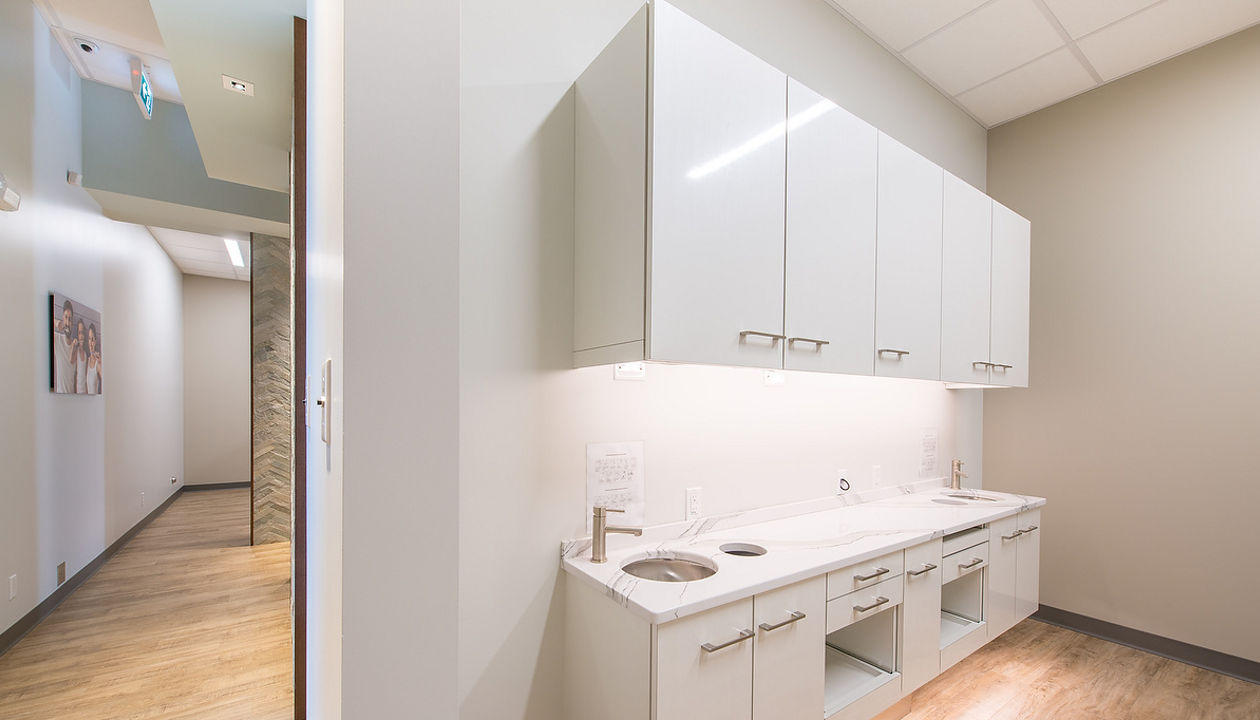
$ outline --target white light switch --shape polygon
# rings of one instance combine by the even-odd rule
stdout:
[[[871,472],[872,478],[872,486],[876,488],[881,487],[883,483],[882,476],[882,467],[878,465],[874,465]]]
[[[9,576],[9,600],[11,601],[15,599],[17,595],[17,575],[15,574]]]

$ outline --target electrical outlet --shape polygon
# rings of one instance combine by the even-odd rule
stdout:
[[[876,488],[882,487],[883,482],[882,477],[882,468],[878,465],[874,465],[871,470],[872,480],[872,486]]]
[[[838,469],[836,477],[836,487],[835,494],[840,495],[848,491],[851,487],[849,482],[847,479],[848,473],[848,469]]]
[[[64,561],[57,565],[57,585],[59,586],[65,582],[66,578],[66,564]]]
[[[17,574],[9,575],[8,581],[9,599],[11,601],[17,597]]]
[[[620,363],[614,364],[614,380],[645,380],[646,368],[644,362],[631,362],[629,363]]]
[[[701,487],[693,487],[686,490],[686,519],[691,520],[699,518],[702,514],[701,505]]]

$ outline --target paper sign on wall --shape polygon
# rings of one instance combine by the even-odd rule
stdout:
[[[615,443],[587,443],[587,530],[591,529],[592,509],[596,506],[625,511],[610,518],[608,524],[625,525],[638,527],[643,525],[645,513],[644,446],[643,441]]]
[[[929,479],[937,476],[938,458],[938,432],[934,429],[926,429],[922,431],[921,446],[921,462],[919,472],[920,479]]]

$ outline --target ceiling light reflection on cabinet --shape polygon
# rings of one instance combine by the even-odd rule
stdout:
[[[745,143],[722,154],[707,162],[697,166],[688,172],[687,177],[692,180],[698,180],[783,137],[786,133],[794,131],[833,110],[837,107],[833,102],[823,100],[788,119],[755,136]]]

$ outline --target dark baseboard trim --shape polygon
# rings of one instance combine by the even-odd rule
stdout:
[[[251,483],[247,480],[242,482],[236,482],[184,485],[183,489],[186,491],[200,491],[230,489],[247,489],[251,487]]]
[[[0,656],[4,655],[24,637],[44,620],[72,593],[94,575],[104,564],[127,544],[137,534],[168,508],[183,492],[185,488],[179,488],[164,502],[141,520],[77,573],[67,580],[43,601],[9,628],[0,634]]]
[[[1040,604],[1038,611],[1031,617],[1037,620],[1160,656],[1260,685],[1260,663],[1187,643]]]

